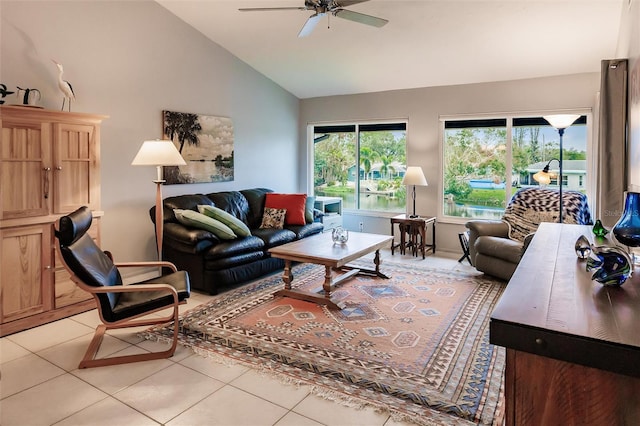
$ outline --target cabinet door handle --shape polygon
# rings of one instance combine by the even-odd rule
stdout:
[[[55,170],[60,171],[62,170],[62,166],[57,166],[56,165]]]
[[[49,173],[51,172],[51,168],[50,167],[46,167],[42,170],[44,170],[44,198],[48,200],[49,192],[49,181],[50,183]]]

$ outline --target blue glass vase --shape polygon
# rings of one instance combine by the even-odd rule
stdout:
[[[640,247],[640,193],[632,192],[626,192],[624,210],[620,218],[613,228],[613,233],[617,240],[622,244],[629,247]]]

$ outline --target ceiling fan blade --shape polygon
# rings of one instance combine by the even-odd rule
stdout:
[[[370,0],[337,0],[333,2],[337,5],[337,8],[346,8],[352,6],[352,5],[365,2]]]
[[[303,27],[300,31],[298,35],[298,37],[304,37],[310,35],[313,30],[319,21],[325,14],[320,14],[316,13],[308,18]]]
[[[241,8],[237,10],[245,12],[250,11],[269,11],[290,10],[308,10],[304,7],[273,7],[263,8],[260,7],[256,8]]]
[[[381,27],[387,24],[388,20],[352,11],[344,9],[339,9],[332,13],[338,17],[352,21],[376,27]]]

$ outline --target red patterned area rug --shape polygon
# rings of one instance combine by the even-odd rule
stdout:
[[[426,425],[476,424],[501,425],[503,417],[505,349],[489,344],[489,317],[504,288],[504,284],[481,275],[385,262],[381,268],[391,279],[357,276],[343,283],[332,295],[346,304],[346,308],[338,312],[313,303],[271,295],[283,285],[279,273],[223,294],[212,301],[182,315],[180,321],[182,331],[180,342],[204,356],[222,357],[273,373],[290,382],[310,385],[316,394],[350,405],[370,405],[389,412],[393,418]],[[293,288],[319,289],[324,278],[324,267],[303,264],[294,267]],[[172,328],[156,326],[144,334],[148,339],[165,339]]]

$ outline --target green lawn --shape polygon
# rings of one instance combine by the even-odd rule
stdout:
[[[457,203],[472,205],[482,206],[501,207],[505,207],[505,199],[506,189],[473,189],[469,196],[464,199],[456,199]]]

